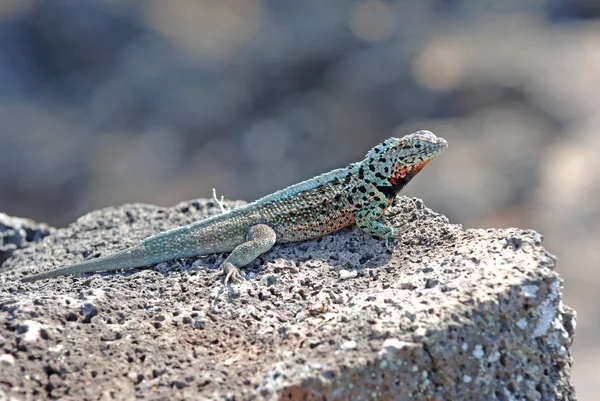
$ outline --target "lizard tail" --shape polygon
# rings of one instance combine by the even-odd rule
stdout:
[[[153,261],[148,261],[148,253],[142,244],[102,257],[87,260],[83,262],[60,268],[43,273],[25,277],[20,280],[23,282],[33,282],[38,280],[73,274],[107,271],[123,269],[128,269],[145,266],[153,263]]]

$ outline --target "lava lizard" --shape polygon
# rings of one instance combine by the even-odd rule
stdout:
[[[144,239],[137,245],[110,255],[86,260],[82,262],[47,272],[22,278],[23,283],[65,275],[135,268],[151,265],[172,259],[225,252],[231,252],[221,266],[225,277],[224,282],[243,280],[243,276],[239,269],[271,249],[275,243],[288,243],[320,237],[354,224],[364,232],[385,240],[386,244],[404,230],[384,225],[377,221],[392,203],[397,194],[426,164],[447,148],[447,141],[428,131],[423,130],[400,138],[393,137],[374,147],[367,153],[364,160],[296,184],[248,204],[185,226],[162,232]]]

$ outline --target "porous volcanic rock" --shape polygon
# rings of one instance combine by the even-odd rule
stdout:
[[[36,223],[33,220],[9,216],[0,212],[0,266],[6,260],[11,257],[15,250],[23,248],[40,241],[46,236],[50,235],[55,229],[44,223]]]
[[[307,242],[279,245],[246,268],[247,282],[224,289],[217,277],[217,268],[226,254],[169,261],[143,269],[57,278],[23,285],[21,277],[125,248],[154,233],[186,224],[221,211],[211,200],[188,201],[171,208],[132,204],[95,211],[27,248],[15,252],[3,265],[0,277],[0,399],[35,399],[56,398],[84,400],[113,399],[318,399],[337,400],[386,399],[409,400],[574,400],[569,349],[574,335],[575,313],[561,302],[562,280],[554,270],[556,259],[541,246],[542,236],[532,230],[512,229],[465,230],[425,207],[420,199],[400,197],[384,219],[397,227],[409,222],[412,226],[392,247],[353,228]]]

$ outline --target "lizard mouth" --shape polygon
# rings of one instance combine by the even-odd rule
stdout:
[[[435,153],[436,155],[442,152],[448,147],[448,143],[445,139],[438,137],[437,140],[436,144],[437,146],[435,150]]]

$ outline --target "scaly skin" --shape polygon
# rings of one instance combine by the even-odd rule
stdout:
[[[231,252],[222,265],[226,283],[230,280],[242,280],[243,276],[239,268],[248,264],[267,251],[276,243],[285,243],[317,238],[354,224],[364,232],[388,241],[399,234],[399,230],[385,225],[377,221],[392,203],[394,198],[411,179],[431,160],[447,148],[447,142],[428,131],[419,131],[401,138],[390,138],[369,151],[364,160],[313,178],[268,195],[256,201],[217,216],[148,237],[138,245],[120,252],[36,275],[25,277],[21,281],[28,282],[65,275],[142,267],[171,259],[224,252]]]

